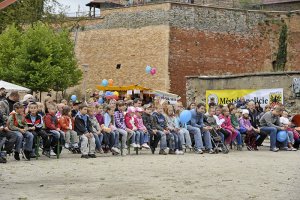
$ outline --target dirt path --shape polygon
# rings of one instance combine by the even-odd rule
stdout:
[[[12,157],[7,164],[0,164],[0,200],[20,199],[49,199],[53,200],[64,199],[128,199],[132,200],[137,199],[151,200],[162,199],[243,199],[261,199],[296,200],[300,199],[299,177],[300,167],[300,152],[283,152],[273,153],[265,149],[258,152],[232,152],[227,155],[222,154],[214,155],[198,155],[191,153],[187,153],[183,156],[167,155],[152,155],[148,152],[142,152],[142,155],[132,155],[124,157],[102,156],[95,159],[82,159],[77,155],[73,155],[68,152],[64,151],[61,159],[57,160],[53,158],[49,159],[44,157],[39,160],[15,162]]]

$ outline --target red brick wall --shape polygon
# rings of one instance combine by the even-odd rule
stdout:
[[[250,36],[238,34],[220,33],[199,31],[194,29],[190,29],[170,28],[170,51],[169,62],[170,84],[171,92],[175,93],[183,97],[183,101],[185,102],[185,95],[186,81],[185,76],[206,75],[214,75],[230,73],[235,74],[262,71],[271,71],[272,67],[271,48],[269,44],[269,40],[259,36]]]

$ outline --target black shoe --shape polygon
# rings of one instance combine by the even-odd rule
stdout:
[[[175,151],[171,149],[169,150],[169,154],[175,154]]]
[[[94,154],[89,154],[87,155],[91,158],[96,158],[96,155]]]
[[[85,158],[88,159],[89,157],[89,155],[81,155],[81,158]]]
[[[0,157],[0,163],[7,163],[7,161],[5,157]]]
[[[26,150],[23,151],[22,149],[22,154],[24,158],[25,159],[29,161],[30,161],[30,156],[31,152]]]
[[[51,157],[50,152],[49,150],[45,150],[41,153],[44,155],[49,158]]]
[[[35,153],[31,153],[30,156],[30,158],[36,158],[37,156],[36,157]]]
[[[18,152],[15,152],[14,155],[15,160],[20,161],[20,157]]]

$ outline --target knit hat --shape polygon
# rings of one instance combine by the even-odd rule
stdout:
[[[135,112],[135,108],[133,106],[130,106],[129,108],[128,106],[127,113],[134,113]]]
[[[145,110],[143,108],[137,107],[136,110],[136,112],[143,112]]]
[[[249,114],[249,111],[247,109],[243,109],[242,114],[244,115],[245,114]]]
[[[23,100],[23,102],[28,100],[31,99],[29,100],[34,100],[34,99],[33,95],[29,94],[26,94],[23,98],[22,102]]]

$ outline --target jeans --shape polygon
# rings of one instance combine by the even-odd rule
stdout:
[[[120,148],[127,148],[126,141],[127,143],[127,136],[128,134],[126,130],[121,129],[117,129],[122,138],[121,137],[122,143],[122,147]]]
[[[182,144],[182,145],[191,146],[192,146],[192,144],[190,134],[188,130],[184,128],[181,128],[179,132],[180,140]]]
[[[157,137],[160,137],[160,149],[165,150],[167,147],[167,138],[166,134],[162,131],[157,131],[157,133],[159,136]]]
[[[171,132],[172,136],[173,134],[174,139],[174,143],[175,147],[174,145],[174,150],[182,150],[182,144],[180,139],[180,135],[178,131],[178,133],[176,132]]]
[[[195,144],[195,148],[196,150],[200,149],[204,149],[203,144],[201,133],[200,129],[196,127],[194,127],[190,125],[189,126],[188,124],[187,129],[190,133],[194,135]]]
[[[112,131],[111,134],[113,138],[112,145],[111,143],[112,147],[119,148],[119,133],[116,129],[115,131]]]
[[[60,141],[60,144],[64,144],[64,132],[60,131],[52,130],[47,131],[50,132],[48,133],[54,137],[52,137],[51,146],[56,146],[58,141]]]
[[[261,127],[260,130],[267,133],[268,134],[270,134],[270,148],[272,149],[276,148],[276,140],[277,132],[277,128],[273,127]]]
[[[33,141],[33,136],[34,138],[33,134],[27,131],[23,134],[21,132],[17,131],[13,131],[17,136],[16,144],[15,149],[17,153],[20,153],[20,149],[21,149],[23,144],[23,140],[24,138],[24,143],[23,150],[30,151],[30,152],[32,151]]]
[[[95,138],[96,149],[100,149],[99,150],[102,148],[103,134],[99,134],[99,135],[95,133],[93,133],[93,134]]]
[[[149,141],[149,135],[148,131],[146,132],[142,130],[139,130],[140,134],[140,143],[141,145],[145,143],[148,143]]]
[[[131,138],[131,144],[140,144],[140,139],[141,135],[140,137],[141,133],[138,131],[133,131],[133,134]]]
[[[12,152],[12,150],[17,140],[17,136],[14,132],[8,131],[1,131],[0,134],[0,138],[2,138],[2,142],[0,142],[1,143],[0,146],[0,151],[3,146],[5,143],[5,150],[8,152]]]
[[[212,149],[211,136],[209,131],[206,131],[202,130],[204,140],[205,146],[205,148],[209,150]]]
[[[237,145],[242,145],[242,138],[241,134],[239,130],[235,129],[237,133],[236,139],[237,141]]]
[[[175,133],[174,135],[171,131],[170,133],[166,134],[167,146],[170,148],[168,149],[175,150]]]
[[[295,140],[294,141],[294,136],[292,131],[287,131],[287,137],[288,135],[287,140],[287,142],[293,144]]]
[[[260,133],[256,133],[258,134],[258,136],[256,140],[256,144],[257,146],[261,146],[263,142],[267,136],[268,134],[264,132],[261,130]]]

